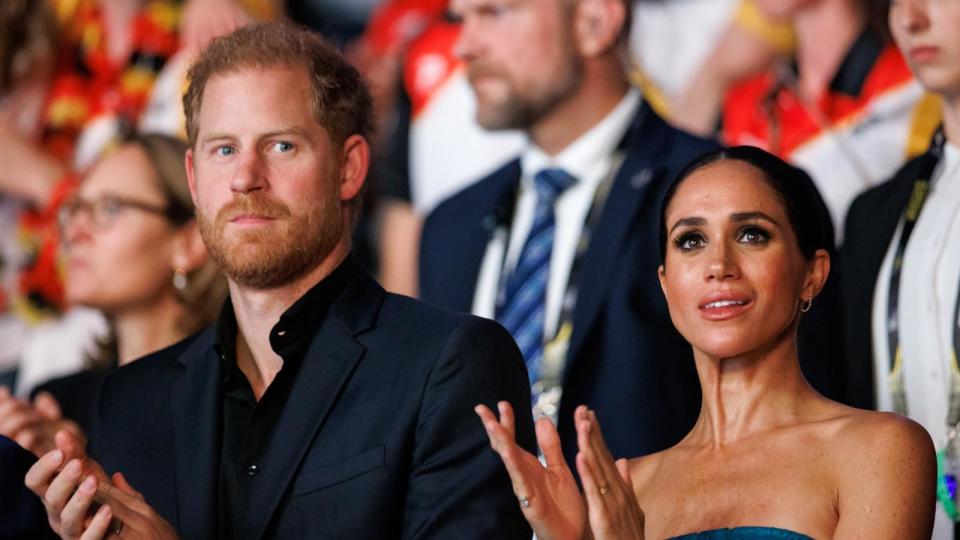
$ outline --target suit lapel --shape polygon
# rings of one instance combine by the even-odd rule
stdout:
[[[650,156],[656,156],[667,137],[656,131],[661,127],[655,123],[648,106],[644,103],[620,147],[626,152],[626,157],[612,184],[599,220],[591,233],[589,246],[583,257],[577,298],[573,316],[573,330],[567,355],[567,371],[577,356],[607,294],[610,281],[609,275],[616,267],[616,261],[622,254],[622,246],[629,234],[637,234],[631,229],[634,224],[638,208],[644,200],[652,180],[664,174],[663,166]],[[644,143],[638,142],[642,133]]]
[[[217,495],[219,473],[220,379],[220,361],[212,347],[212,330],[199,338],[181,355],[180,360],[185,369],[171,387],[170,401],[173,410],[175,449],[175,467],[179,529],[185,537],[198,537],[209,536],[217,531],[218,500]]]
[[[347,382],[366,350],[353,336],[370,327],[385,293],[367,274],[362,273],[347,288],[336,302],[307,351],[289,396],[264,452],[263,474],[259,476],[248,502],[249,511],[242,529],[245,538],[262,538],[282,498],[289,490],[302,461]]]
[[[449,308],[468,313],[472,311],[474,296],[482,264],[491,238],[498,228],[510,223],[516,200],[516,192],[521,174],[519,160],[514,160],[494,174],[479,193],[472,214],[466,217],[457,228],[463,231],[453,249],[447,250],[445,254],[458,259],[449,261],[447,275],[452,283],[446,290],[451,291],[450,302],[444,304]]]

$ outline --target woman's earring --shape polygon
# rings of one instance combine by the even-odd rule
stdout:
[[[174,271],[173,280],[173,284],[175,288],[179,291],[183,291],[187,286],[187,277],[185,271],[181,268],[177,267]]]
[[[803,302],[800,306],[800,312],[805,313],[809,312],[812,306],[812,297]]]

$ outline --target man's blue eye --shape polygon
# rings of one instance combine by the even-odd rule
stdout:
[[[292,143],[281,141],[274,144],[275,149],[281,152],[290,152],[294,147]]]
[[[216,153],[219,155],[224,156],[232,155],[235,151],[233,147],[229,146],[221,146],[216,149]]]

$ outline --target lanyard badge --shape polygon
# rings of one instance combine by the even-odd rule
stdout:
[[[951,519],[956,522],[960,516],[958,513],[957,484],[960,477],[960,452],[958,448],[957,425],[948,431],[948,439],[944,446],[937,454],[937,498],[944,510]]]

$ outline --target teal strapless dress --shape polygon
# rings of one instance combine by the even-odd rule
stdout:
[[[806,535],[783,529],[767,527],[734,527],[736,528],[719,529],[687,534],[675,537],[669,540],[813,540]]]

